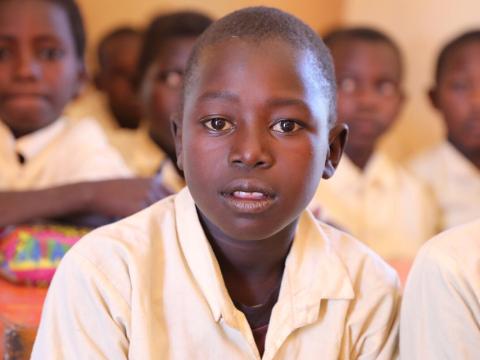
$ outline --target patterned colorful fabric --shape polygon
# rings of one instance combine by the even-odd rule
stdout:
[[[45,286],[49,284],[60,261],[73,244],[89,231],[89,229],[69,226],[53,225],[33,225],[29,226],[19,226],[12,229],[4,231],[0,236],[0,274],[9,280],[18,283]]]

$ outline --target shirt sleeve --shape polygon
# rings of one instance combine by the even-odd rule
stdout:
[[[478,281],[478,277],[472,278],[462,270],[461,259],[456,260],[445,252],[436,251],[432,246],[427,246],[419,255],[410,273],[405,291],[404,301],[402,305],[401,318],[400,353],[402,359],[414,360],[419,359],[425,360],[434,359],[478,359],[480,348],[480,312],[479,295],[471,285],[471,281]]]
[[[40,325],[34,345],[31,359],[126,359],[128,355],[129,306],[105,275],[92,262],[78,254],[72,249],[62,261],[54,277],[45,302]]]

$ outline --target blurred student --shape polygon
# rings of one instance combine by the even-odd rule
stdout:
[[[312,204],[318,207],[332,222],[349,231],[389,260],[412,258],[422,243],[432,236],[435,231],[436,215],[434,203],[424,187],[377,147],[381,136],[387,132],[397,119],[405,98],[402,87],[403,67],[399,48],[388,36],[374,29],[366,28],[348,28],[335,31],[325,37],[325,41],[331,50],[335,66],[338,98],[337,113],[339,121],[346,123],[350,129],[344,156],[334,177],[320,186]]]
[[[478,359],[480,346],[480,219],[473,222],[458,226],[439,235],[425,244],[416,258],[408,279],[401,310],[401,322],[400,351],[401,359],[410,360],[465,359]]]
[[[441,208],[441,227],[445,229],[480,218],[480,30],[474,30],[463,34],[450,41],[441,51],[438,57],[435,73],[435,83],[429,93],[430,100],[433,106],[442,115],[447,131],[447,138],[441,143],[415,158],[410,165],[413,172],[431,186]]]
[[[194,12],[176,12],[159,16],[153,20],[146,30],[144,41],[140,54],[138,65],[138,85],[146,118],[145,125],[135,138],[135,142],[128,146],[119,146],[127,162],[139,175],[148,176],[161,172],[162,181],[172,192],[176,192],[184,186],[183,174],[176,165],[176,156],[172,128],[172,118],[178,115],[184,73],[187,62],[196,40],[201,34],[212,22],[210,18],[202,14]]]
[[[81,216],[91,213],[103,216],[124,216],[145,207],[151,193],[151,179],[124,179],[133,175],[119,155],[108,143],[101,129],[95,121],[89,119],[73,122],[61,116],[64,108],[69,101],[76,96],[86,77],[84,63],[85,35],[81,16],[76,1],[44,0],[0,0],[0,223],[0,227],[46,219],[73,216]]]

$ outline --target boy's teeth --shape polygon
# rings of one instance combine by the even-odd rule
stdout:
[[[262,199],[264,198],[264,194],[259,192],[248,192],[240,191],[236,191],[233,193],[234,197],[235,197],[243,199],[251,199],[255,200],[258,199]]]

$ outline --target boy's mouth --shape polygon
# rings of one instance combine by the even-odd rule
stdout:
[[[273,190],[266,186],[250,181],[237,181],[228,186],[221,194],[228,206],[237,212],[244,213],[259,213],[268,209],[276,201],[276,196]]]

